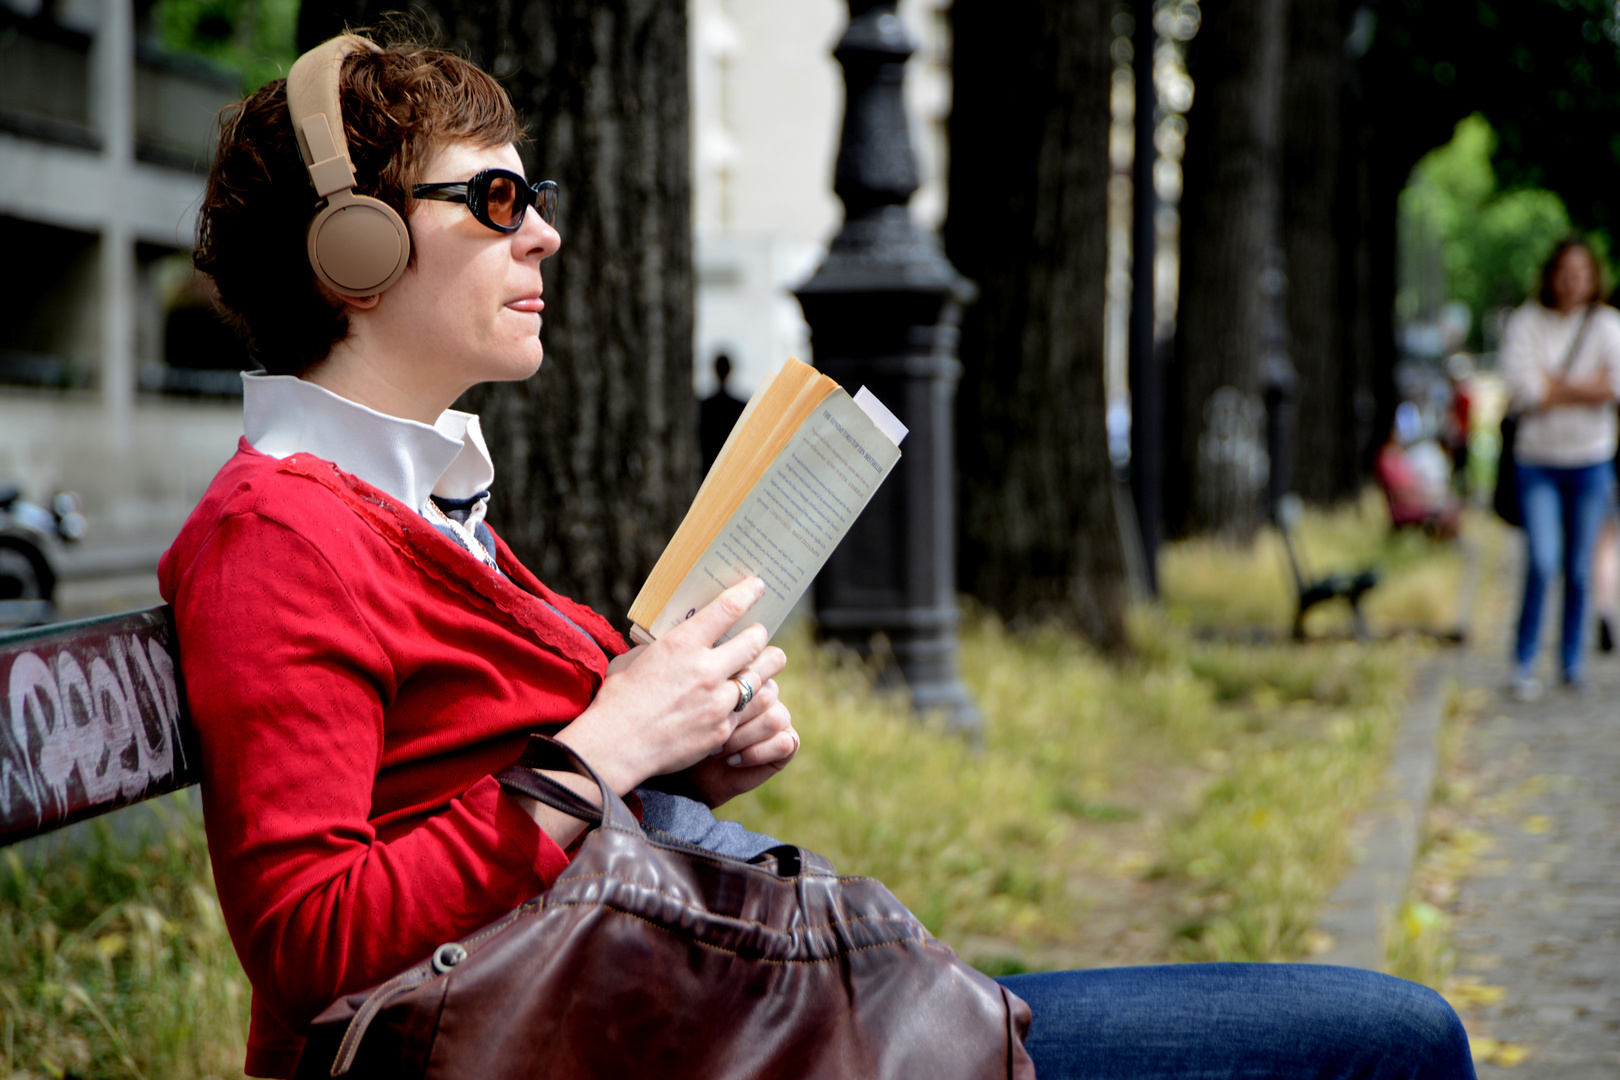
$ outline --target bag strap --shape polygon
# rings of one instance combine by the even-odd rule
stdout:
[[[566,814],[599,827],[610,827],[645,837],[663,845],[686,849],[709,858],[726,858],[637,820],[626,804],[571,747],[545,735],[533,734],[518,763],[494,776],[506,790],[533,798]],[[824,876],[838,876],[833,863],[817,853],[792,845],[778,845],[746,861],[770,869],[780,877],[789,878],[805,873]],[[570,771],[595,779],[603,800],[602,806],[594,805],[570,788],[536,770]]]
[[[599,805],[586,799],[570,788],[523,765],[518,765],[505,770],[496,777],[501,786],[511,792],[529,797],[565,814],[593,825],[600,825],[603,811]]]
[[[1573,338],[1564,355],[1559,371],[1560,377],[1567,375],[1583,340],[1587,329],[1599,304],[1594,302],[1589,304]]]
[[[564,813],[602,828],[613,828],[623,832],[640,833],[639,823],[626,804],[572,748],[546,735],[533,734],[518,763],[495,775],[495,779],[508,791],[530,797]],[[537,770],[570,772],[587,777],[597,784],[601,801],[600,805],[594,805],[571,789]]]

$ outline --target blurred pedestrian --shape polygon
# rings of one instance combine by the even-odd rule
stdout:
[[[1615,650],[1616,633],[1620,631],[1620,520],[1612,506],[1603,521],[1594,555],[1592,582],[1593,599],[1598,617],[1598,648],[1601,653],[1610,654]]]
[[[714,359],[714,369],[717,380],[716,392],[699,402],[699,437],[702,474],[707,475],[745,406],[745,402],[730,393],[726,384],[733,367],[728,353],[719,352]]]
[[[1444,434],[1445,443],[1451,458],[1451,482],[1457,494],[1466,499],[1470,492],[1469,475],[1469,443],[1473,414],[1474,392],[1472,385],[1473,363],[1466,353],[1456,352],[1446,360],[1446,371],[1451,393]]]
[[[1550,581],[1563,572],[1564,598],[1559,660],[1563,684],[1579,689],[1584,675],[1584,632],[1589,606],[1589,578],[1600,525],[1612,506],[1615,475],[1612,464],[1617,446],[1616,387],[1620,387],[1620,312],[1602,303],[1603,289],[1598,261],[1584,240],[1570,237],[1556,247],[1543,267],[1539,292],[1509,317],[1501,349],[1501,369],[1520,417],[1515,451],[1518,488],[1527,547],[1526,574],[1513,658],[1515,666],[1510,692],[1522,700],[1534,699],[1542,692],[1535,665],[1544,598]]]

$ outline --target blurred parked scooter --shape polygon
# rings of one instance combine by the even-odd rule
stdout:
[[[54,594],[57,576],[57,554],[64,544],[79,540],[87,530],[78,495],[70,492],[55,494],[48,509],[23,499],[15,485],[0,484],[0,627],[28,626],[51,622],[55,615]]]

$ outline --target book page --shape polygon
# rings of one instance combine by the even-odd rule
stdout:
[[[726,588],[753,574],[763,578],[767,592],[721,640],[759,621],[773,636],[901,455],[898,448],[841,388],[829,395],[803,423],[720,530],[647,631],[655,639],[696,612]]]
[[[899,420],[866,386],[862,385],[854,396],[853,401],[896,446],[901,445],[909,430]]]
[[[808,365],[789,359],[779,371],[762,383],[748,403],[688,511],[631,606],[630,619],[644,628],[665,608],[678,585],[788,441],[828,395],[838,389],[837,383]]]

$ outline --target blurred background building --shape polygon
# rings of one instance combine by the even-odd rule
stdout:
[[[0,478],[39,498],[62,488],[81,492],[98,540],[120,544],[144,561],[164,547],[240,435],[241,345],[213,314],[205,282],[192,272],[188,258],[218,111],[238,96],[239,73],[160,45],[162,4],[142,0],[0,0],[0,237],[8,267],[0,307]],[[843,107],[841,74],[830,53],[849,16],[844,0],[690,0],[697,317],[694,390],[701,396],[714,391],[713,359],[724,351],[734,363],[730,390],[744,396],[789,355],[809,359],[808,331],[788,289],[809,277],[841,219],[830,181]],[[904,0],[900,14],[921,43],[905,86],[925,182],[913,203],[920,221],[933,228],[944,213],[944,127],[949,108],[948,0]]]
[[[697,294],[695,371],[697,392],[704,397],[714,391],[713,359],[724,352],[732,362],[731,392],[744,396],[790,355],[809,361],[808,332],[798,305],[787,290],[810,277],[841,221],[841,207],[832,190],[832,173],[843,109],[843,79],[831,53],[849,18],[845,0],[690,0],[694,207]],[[924,182],[911,204],[924,228],[937,228],[945,212],[945,127],[950,108],[949,0],[901,0],[898,14],[920,44],[908,68],[904,93]]]
[[[160,542],[172,534],[240,432],[237,371],[245,358],[240,345],[212,316],[187,261],[216,112],[235,96],[236,76],[158,49],[141,31],[134,4],[65,0],[43,11],[38,0],[7,0],[0,4],[0,241],[7,263],[0,321],[0,476],[38,497],[60,488],[80,489],[102,536]]]

